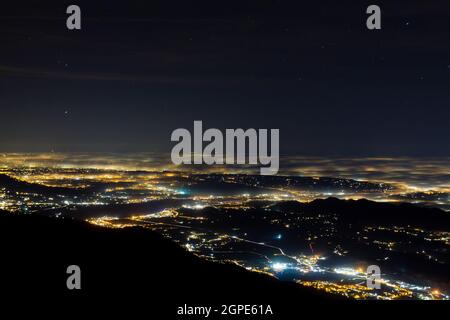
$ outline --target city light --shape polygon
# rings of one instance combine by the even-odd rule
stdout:
[[[280,272],[285,270],[288,266],[286,263],[273,263],[272,266],[273,270],[277,272]]]

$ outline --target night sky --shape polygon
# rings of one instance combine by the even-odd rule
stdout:
[[[171,152],[170,133],[180,126],[192,130],[193,120],[203,120],[204,128],[280,128],[280,151],[285,154],[336,156],[450,156],[450,3],[446,1],[348,1],[296,1],[294,6],[285,1],[132,1],[15,1],[14,5],[2,3],[0,17],[0,152],[74,151],[128,152],[149,151]],[[82,12],[82,31],[69,31],[66,27],[66,7],[71,4],[80,5]],[[376,3],[382,8],[382,30],[369,31],[366,27],[366,7]]]

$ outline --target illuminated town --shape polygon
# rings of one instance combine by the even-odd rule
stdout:
[[[450,235],[449,225],[432,225],[424,218],[418,222],[413,219],[404,221],[387,218],[381,214],[374,217],[369,214],[360,219],[347,212],[350,205],[357,209],[369,203],[366,199],[389,204],[413,203],[418,207],[428,209],[446,222],[448,215],[450,186],[444,181],[423,180],[417,185],[403,176],[391,181],[385,166],[378,179],[369,180],[361,179],[362,172],[355,172],[355,177],[344,174],[345,168],[336,167],[334,179],[328,171],[325,177],[310,167],[304,170],[307,174],[282,174],[278,176],[262,176],[222,170],[190,172],[173,168],[157,162],[152,166],[145,167],[136,160],[115,159],[111,156],[99,157],[91,165],[81,156],[71,155],[70,161],[62,154],[19,155],[4,154],[0,162],[0,209],[17,214],[36,214],[84,220],[101,227],[118,228],[138,226],[160,233],[199,257],[215,262],[236,264],[248,270],[266,274],[282,280],[355,299],[402,299],[449,300],[449,284],[448,274]],[[381,290],[367,287],[366,267],[375,264],[382,269]],[[436,176],[443,173],[449,167],[435,163]],[[371,176],[379,169],[371,166]]]

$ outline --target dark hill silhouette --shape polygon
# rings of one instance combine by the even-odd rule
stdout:
[[[2,277],[1,296],[11,299],[36,299],[45,301],[62,300],[68,303],[75,302],[78,306],[95,301],[121,301],[114,307],[133,308],[141,304],[167,314],[174,314],[177,306],[185,303],[210,304],[234,303],[253,304],[271,303],[277,314],[287,312],[291,308],[296,308],[295,301],[342,301],[339,297],[329,295],[291,283],[279,281],[269,276],[250,272],[234,265],[213,263],[197,257],[172,242],[153,232],[139,228],[111,229],[98,227],[79,221],[28,215],[16,215],[0,211],[0,242],[2,246],[0,270]],[[80,265],[82,273],[82,291],[70,291],[66,289],[66,267],[72,264]]]
[[[272,207],[282,211],[294,212],[299,214],[306,213],[310,214],[331,213],[335,213],[339,215],[342,223],[346,224],[361,225],[390,225],[405,226],[409,225],[415,227],[428,228],[433,230],[450,231],[450,217],[449,213],[437,208],[422,207],[407,203],[387,203],[370,201],[365,199],[355,200],[342,200],[331,197],[326,199],[317,199],[307,203],[303,203],[295,201],[289,201],[277,203]]]

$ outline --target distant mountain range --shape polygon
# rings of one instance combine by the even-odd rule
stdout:
[[[58,195],[71,196],[82,195],[86,193],[86,190],[82,189],[61,187],[55,187],[43,185],[42,184],[30,183],[26,181],[20,180],[4,174],[0,174],[0,188],[4,188],[11,192],[18,192],[35,193],[48,196],[54,196]]]

